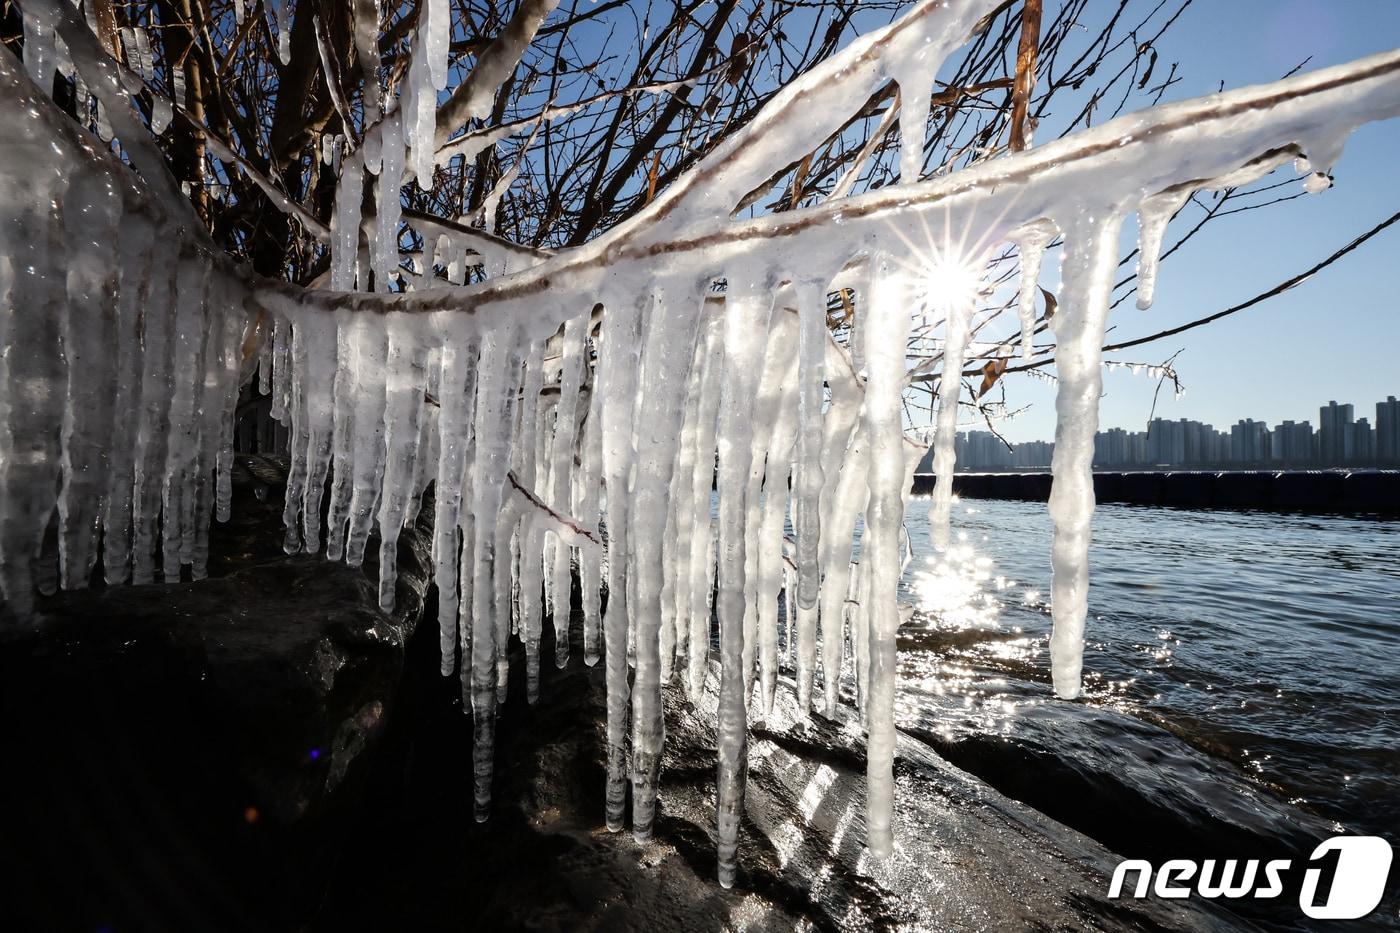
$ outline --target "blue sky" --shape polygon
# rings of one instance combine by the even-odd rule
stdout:
[[[1184,347],[1175,364],[1188,392],[1177,401],[1166,388],[1157,402],[1158,417],[1198,419],[1222,428],[1245,416],[1274,424],[1285,419],[1317,421],[1317,407],[1330,399],[1355,403],[1358,416],[1374,417],[1374,401],[1400,393],[1400,292],[1393,283],[1400,274],[1400,228],[1397,224],[1296,289],[1212,325],[1141,347],[1116,358],[1157,363]],[[1215,221],[1163,265],[1154,308],[1142,313],[1126,301],[1111,318],[1115,339],[1138,337],[1212,313],[1256,295],[1311,265],[1400,208],[1400,119],[1366,126],[1353,135],[1335,171],[1335,186],[1327,192]],[[1400,3],[1395,0],[1197,0],[1159,43],[1162,65],[1179,60],[1184,77],[1163,100],[1177,100],[1241,86],[1277,79],[1310,55],[1307,71],[1400,46]],[[1120,370],[1106,373],[1100,425],[1142,430],[1150,412],[1155,381]],[[1030,410],[1005,424],[1003,433],[1013,441],[1053,437],[1053,389],[1042,381],[1023,378],[1008,385],[1009,406],[1030,405]],[[1053,283],[1055,271],[1047,267],[1041,283]],[[1130,221],[1127,239],[1136,237]]]

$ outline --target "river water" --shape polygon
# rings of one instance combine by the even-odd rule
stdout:
[[[915,556],[903,579],[904,597],[919,608],[901,632],[899,720],[964,769],[1129,855],[1212,858],[1211,846],[1268,849],[1270,840],[1338,831],[1378,834],[1400,844],[1400,522],[1368,518],[1100,505],[1094,519],[1083,700],[1069,703],[1052,699],[1048,655],[1051,521],[1042,503],[963,499],[953,505],[954,545],[946,556],[935,554],[927,538],[927,499],[912,501],[907,521]]]

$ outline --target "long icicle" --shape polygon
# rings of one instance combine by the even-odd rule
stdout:
[[[909,319],[906,301],[906,286],[888,255],[875,256],[867,325],[867,353],[866,424],[870,442],[868,476],[869,502],[861,555],[868,582],[866,617],[868,622],[869,664],[866,711],[868,727],[867,752],[867,846],[874,857],[885,858],[892,854],[893,762],[895,743],[894,690],[897,667],[895,638],[899,622],[897,591],[900,574],[899,531],[903,521],[903,502],[906,462],[902,430],[901,397],[904,388]]]
[[[729,889],[736,881],[738,836],[747,774],[747,699],[744,694],[744,589],[746,496],[751,456],[752,413],[773,301],[759,270],[742,267],[730,275],[725,311],[724,341],[726,352],[717,435],[719,459],[718,588],[717,603],[720,628],[721,674],[718,717],[718,882]]]
[[[652,836],[664,731],[661,698],[662,547],[668,510],[667,501],[677,454],[674,429],[684,413],[684,397],[699,319],[692,294],[670,283],[657,283],[654,302],[645,320],[641,388],[638,394],[636,420],[644,429],[637,432],[636,468],[631,519],[629,526],[629,546],[634,558],[635,600],[629,606],[636,619],[636,668],[632,695],[633,807],[633,834],[641,842]]]
[[[624,827],[628,777],[626,740],[630,693],[627,678],[627,647],[628,611],[626,562],[631,470],[633,463],[632,436],[638,362],[637,336],[641,309],[636,299],[623,298],[605,308],[599,366],[603,376],[600,401],[607,538],[607,600],[603,616],[607,695],[607,752],[606,821],[609,831],[618,832]]]
[[[1092,460],[1102,382],[1101,351],[1117,260],[1118,235],[1123,216],[1115,212],[1092,213],[1087,211],[1067,227],[1062,265],[1062,293],[1060,310],[1053,319],[1056,342],[1055,363],[1059,381],[1056,397],[1056,426],[1049,508],[1054,527],[1052,547],[1052,606],[1053,628],[1050,646],[1053,684],[1058,697],[1072,700],[1080,693],[1085,616],[1087,612],[1088,554],[1094,500]]]

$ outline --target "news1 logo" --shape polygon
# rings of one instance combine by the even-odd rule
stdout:
[[[1309,919],[1348,920],[1364,917],[1377,907],[1384,893],[1394,852],[1386,840],[1372,836],[1337,836],[1318,844],[1305,864],[1299,894],[1299,907]],[[1196,895],[1206,899],[1275,898],[1285,892],[1284,876],[1293,866],[1291,859],[1259,860],[1207,860],[1171,859],[1156,867],[1144,860],[1125,860],[1115,868],[1109,891],[1109,899],[1121,898],[1129,873],[1137,873],[1130,897],[1143,898],[1150,892],[1161,898],[1178,899]]]

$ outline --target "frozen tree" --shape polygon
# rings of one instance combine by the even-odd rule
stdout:
[[[853,7],[690,5],[643,17],[629,77],[611,86],[599,73],[606,46],[578,38],[617,3],[561,13],[550,0],[525,0],[509,11],[436,0],[384,10],[365,0],[339,7],[120,6],[25,0],[0,70],[0,326],[0,588],[5,626],[28,625],[35,593],[87,585],[101,556],[109,583],[204,572],[210,518],[228,516],[234,404],[253,380],[291,436],[283,546],[357,564],[378,540],[381,606],[393,606],[395,541],[429,481],[436,485],[433,550],[443,674],[459,671],[473,721],[476,817],[489,817],[496,705],[505,698],[508,638],[526,643],[528,693],[535,691],[545,615],[564,664],[571,634],[571,564],[580,566],[585,664],[606,658],[608,826],[640,837],[653,833],[664,738],[661,692],[681,671],[693,696],[717,688],[718,880],[735,883],[750,721],[766,715],[777,681],[777,594],[787,577],[801,714],[837,715],[843,672],[849,672],[868,739],[867,846],[877,858],[892,853],[895,641],[910,475],[926,448],[903,408],[931,386],[936,389],[934,541],[946,548],[956,409],[966,368],[995,383],[1020,342],[1026,367],[1052,361],[1058,382],[1054,492],[1052,675],[1058,695],[1078,695],[1087,597],[1092,445],[1122,221],[1139,215],[1138,301],[1149,305],[1168,223],[1198,192],[1242,192],[1276,169],[1296,168],[1305,191],[1323,191],[1346,136],[1359,124],[1400,114],[1400,53],[1099,121],[1094,100],[1057,140],[1031,145],[1047,100],[1122,53],[1103,90],[1160,95],[1147,28],[1166,29],[1160,5],[1121,35],[1118,15],[1077,59],[1068,59],[1076,2],[1043,27],[1039,2],[923,1],[848,42]],[[1041,288],[1041,256],[1058,247],[1061,283]],[[989,339],[1002,310],[1015,317],[1009,337]],[[935,83],[944,62],[955,63],[956,81]]]

